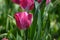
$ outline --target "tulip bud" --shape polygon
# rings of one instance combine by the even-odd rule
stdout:
[[[46,0],[46,4],[49,4],[51,1],[52,0]]]
[[[29,27],[32,23],[32,21],[33,15],[29,13],[29,14],[26,12],[19,12],[14,15],[16,22],[18,28],[21,29],[25,29],[29,28]]]

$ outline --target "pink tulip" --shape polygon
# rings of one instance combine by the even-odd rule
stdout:
[[[31,10],[34,8],[34,0],[12,0],[12,2],[13,2],[20,5],[22,7],[20,8]]]
[[[4,38],[1,40],[9,40],[5,38]]]
[[[20,4],[21,8],[31,10],[34,8],[34,0],[20,0]]]
[[[41,1],[42,3],[42,0],[37,0],[39,4]]]
[[[12,0],[12,2],[17,3],[15,4],[20,4],[20,0]]]
[[[32,21],[33,15],[29,13],[29,14],[26,12],[19,12],[14,15],[16,22],[18,28],[21,29],[25,29],[29,28],[29,27],[32,23]]]
[[[46,0],[46,4],[49,4],[51,1],[52,0]]]

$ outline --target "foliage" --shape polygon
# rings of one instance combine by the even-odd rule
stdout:
[[[29,29],[25,31],[26,30],[21,30],[17,28],[16,23],[14,17],[15,12],[20,12],[23,10],[21,9],[20,8],[17,4],[12,3],[12,1],[10,0],[0,0],[0,40],[5,37],[9,39],[10,40],[25,40],[26,36],[27,38],[27,40],[56,40],[54,39],[59,40],[60,40],[60,0],[53,0],[47,5],[46,6],[46,1],[44,0],[41,4],[37,3],[37,0],[35,3],[35,8],[34,9],[30,11],[33,15],[33,22]]]

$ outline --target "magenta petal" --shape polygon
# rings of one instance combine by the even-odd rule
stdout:
[[[20,21],[20,19],[19,21],[20,17],[20,14],[18,13],[14,15],[15,21],[16,19],[16,23],[19,29],[20,27],[21,29],[20,24],[21,26]]]
[[[33,19],[33,15],[31,14],[28,15],[28,21],[29,19],[32,24]]]

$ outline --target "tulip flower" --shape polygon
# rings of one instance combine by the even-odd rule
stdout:
[[[46,0],[46,4],[49,4],[51,1],[52,0]]]
[[[31,10],[34,8],[34,0],[20,0],[20,4],[21,8]]]
[[[13,2],[20,5],[21,7],[21,8],[29,10],[32,10],[34,7],[34,0],[12,0],[12,2]]]
[[[18,28],[20,29],[24,29],[24,30],[28,28],[29,28],[32,23],[33,16],[30,12],[29,14],[26,12],[18,12],[15,14],[14,15],[16,22]]]

